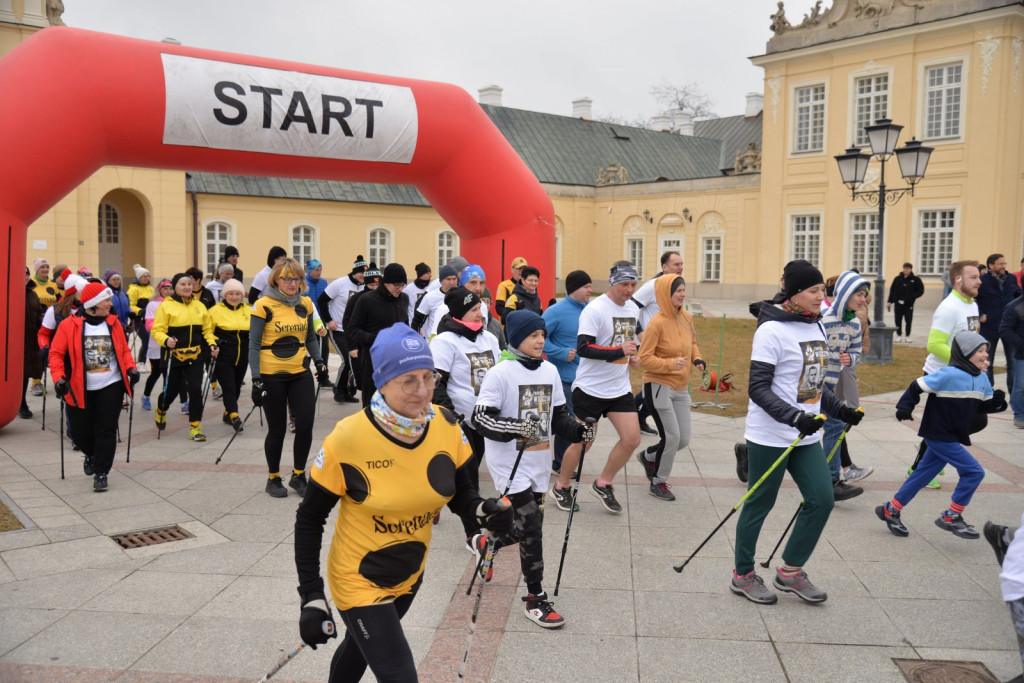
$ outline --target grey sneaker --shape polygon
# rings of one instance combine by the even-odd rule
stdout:
[[[744,596],[749,600],[755,603],[762,604],[775,604],[778,599],[777,595],[766,587],[763,579],[759,576],[753,570],[743,576],[739,576],[734,569],[732,579],[730,585],[730,590],[735,594]]]
[[[875,507],[876,516],[887,524],[888,529],[896,536],[905,537],[909,535],[909,531],[902,523],[900,517],[900,513],[892,511],[887,504]]]
[[[636,459],[642,466],[645,474],[649,481],[652,481],[656,473],[655,470],[655,463],[648,460],[645,458],[646,449],[642,449],[636,453]]]
[[[568,512],[573,504],[572,499],[572,489],[568,488],[560,489],[555,486],[552,486],[551,495],[556,504],[559,509]],[[574,513],[579,512],[578,502],[573,509]]]
[[[807,602],[814,603],[824,602],[828,598],[827,593],[813,585],[809,580],[805,572],[801,570],[794,576],[790,577],[786,577],[781,574],[781,570],[777,570],[775,577],[773,581],[773,585],[776,589],[793,593],[802,599]]]
[[[1024,419],[1014,419],[1013,424],[1014,427],[1018,429],[1024,429]]]
[[[669,490],[669,486],[665,483],[651,483],[649,490],[650,495],[661,500],[668,501],[675,501],[676,499],[673,493]]]
[[[851,483],[865,479],[871,475],[874,471],[874,467],[859,467],[855,465],[852,465],[845,471],[844,476],[846,482]]]
[[[613,485],[609,484],[603,487],[598,486],[595,480],[589,490],[601,503],[609,512],[617,513],[621,513],[622,508],[616,499],[614,494]]]
[[[979,538],[980,534],[973,526],[968,524],[961,515],[957,514],[950,518],[943,514],[935,520],[936,526],[949,531],[961,538],[973,540]]]

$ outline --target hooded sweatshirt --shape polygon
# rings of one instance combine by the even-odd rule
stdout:
[[[643,383],[654,382],[682,392],[688,386],[693,362],[702,359],[697,343],[691,314],[683,308],[677,309],[672,305],[671,287],[678,276],[668,275],[654,280],[655,300],[659,308],[658,312],[652,317],[644,334],[643,342],[638,355],[644,371],[642,378]],[[687,358],[688,362],[682,369],[675,369],[675,359],[679,357]]]
[[[832,304],[822,310],[821,323],[824,329],[829,349],[827,361],[825,383],[834,391],[839,381],[840,372],[844,369],[840,362],[840,353],[850,354],[850,370],[854,369],[861,358],[862,350],[862,331],[861,324],[855,312],[846,308],[851,296],[862,287],[869,286],[867,281],[854,271],[846,271],[840,275],[836,282]]]

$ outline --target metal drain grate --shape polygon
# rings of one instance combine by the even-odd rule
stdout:
[[[907,681],[915,683],[929,683],[935,681],[955,683],[998,683],[998,680],[982,662],[958,661],[914,660],[893,658],[893,662],[897,665]]]
[[[177,525],[172,525],[147,530],[118,534],[110,537],[124,549],[130,549],[156,545],[176,541],[194,538],[194,535]]]

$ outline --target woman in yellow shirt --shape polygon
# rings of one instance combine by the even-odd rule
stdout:
[[[223,390],[222,397],[224,408],[223,421],[233,426],[236,432],[241,432],[243,423],[238,414],[238,402],[244,377],[248,369],[249,337],[251,308],[244,303],[245,292],[244,287],[238,280],[229,279],[223,285],[221,302],[209,309],[220,350],[214,368],[214,373]]]

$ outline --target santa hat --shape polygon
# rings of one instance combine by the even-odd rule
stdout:
[[[113,297],[113,292],[105,285],[101,283],[89,282],[83,289],[81,295],[82,306],[86,310],[92,309],[100,303]]]
[[[66,296],[73,296],[83,287],[87,284],[86,280],[80,276],[72,273],[64,277],[64,291]]]

